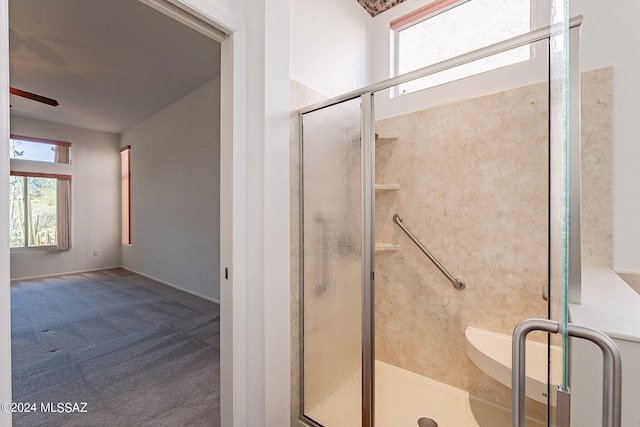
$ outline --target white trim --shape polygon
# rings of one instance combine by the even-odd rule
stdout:
[[[264,274],[257,302],[264,307],[263,323],[256,325],[263,337],[264,355],[263,375],[264,379],[264,426],[288,426],[291,422],[291,344],[290,233],[291,229],[290,214],[290,158],[289,154],[290,118],[289,21],[289,0],[265,1],[264,18],[264,109],[262,113],[264,122],[263,151],[262,156],[255,156],[256,162],[263,162],[264,181],[259,188],[263,198],[264,214],[261,222],[262,246],[260,256],[262,260]]]
[[[94,269],[81,270],[75,271],[50,274],[35,276],[31,276],[11,279],[11,283],[21,281],[38,279],[61,276],[93,272],[114,269],[123,269],[144,277],[151,279],[160,283],[209,301],[220,304],[220,301],[210,297],[202,295],[190,290],[183,288],[179,286],[144,273],[122,266],[113,266],[111,267],[106,267]]]
[[[220,301],[215,299],[184,288],[169,282],[165,281],[144,273],[125,267],[118,267],[155,281],[173,288],[195,296],[215,303],[220,304]],[[98,269],[93,271],[99,271]]]
[[[229,13],[213,4],[211,0],[166,0],[179,8],[229,35],[246,27],[241,19]]]
[[[10,247],[10,252],[11,254],[36,252],[40,251],[45,252],[58,252],[57,245],[49,245],[45,246],[30,246]],[[13,280],[15,279],[10,279]]]
[[[106,267],[96,268],[66,272],[54,273],[41,275],[22,277],[16,278],[12,278],[10,282],[38,279],[58,276],[84,273],[98,271],[112,269],[125,268],[121,266],[108,266]]]
[[[221,135],[220,158],[220,246],[221,352],[221,421],[223,427],[248,425],[248,408],[249,402],[247,344],[247,271],[242,267],[247,265],[246,220],[247,168],[246,164],[247,150],[247,133],[245,125],[247,117],[247,61],[246,31],[242,29],[235,32],[222,43],[221,92]],[[229,269],[228,279],[225,276],[225,268]]]
[[[143,3],[168,16],[204,35],[220,43],[223,42],[227,35],[226,32],[186,11],[167,0],[138,0]]]
[[[0,234],[0,402],[11,402],[12,395],[11,386],[11,356],[10,285],[10,243],[8,227],[2,227]],[[1,0],[0,7],[0,52],[0,109],[0,140],[8,142],[9,136],[9,57],[8,0]],[[9,150],[3,150],[0,154],[0,176],[3,180],[0,184],[0,200],[9,200]],[[12,416],[10,412],[0,411],[0,426],[11,426]],[[9,209],[1,209],[0,214],[0,224],[9,224]]]
[[[31,173],[43,173],[61,175],[72,175],[73,168],[70,163],[64,163],[44,162],[40,161],[10,158],[9,161],[11,171]]]

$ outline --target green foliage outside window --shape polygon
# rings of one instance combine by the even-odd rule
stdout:
[[[10,183],[10,242],[12,248],[23,247],[51,246],[57,244],[56,234],[56,195],[57,179],[44,178],[12,176]]]

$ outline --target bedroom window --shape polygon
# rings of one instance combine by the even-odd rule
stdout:
[[[70,159],[69,153],[71,144],[67,142],[28,137],[12,134],[10,137],[10,159],[14,159],[52,163],[59,163],[70,164]]]
[[[53,248],[59,250],[67,250],[71,248],[71,206],[70,201],[71,193],[70,156],[71,143],[16,135],[11,135],[9,143],[10,151],[10,166],[9,211],[10,249]]]
[[[132,245],[131,226],[131,181],[130,164],[131,146],[126,146],[120,149],[121,163],[121,241],[122,245]]]
[[[394,56],[395,76],[452,58],[527,32],[531,31],[531,0],[436,0],[390,23],[395,42]],[[401,85],[398,90],[400,95],[417,91],[527,60],[531,57],[531,50],[528,45],[429,76]]]
[[[68,183],[71,177],[55,175],[27,173],[23,173],[12,171],[10,179],[10,198],[9,202],[10,214],[10,248],[58,247],[65,233],[60,229],[66,221],[64,219],[65,213],[58,200],[60,192],[68,190]],[[64,182],[58,185],[60,181]]]

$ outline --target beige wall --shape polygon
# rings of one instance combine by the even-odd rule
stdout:
[[[539,296],[547,278],[548,164],[547,146],[547,84],[539,84],[443,105],[379,121],[376,130],[380,135],[397,134],[398,139],[376,148],[376,171],[378,184],[399,184],[400,190],[376,195],[376,241],[399,245],[399,251],[381,253],[376,258],[376,357],[380,360],[420,374],[507,406],[510,398],[508,390],[480,371],[470,360],[465,351],[465,330],[469,325],[509,335],[520,320],[533,317],[547,317],[547,303]],[[405,224],[452,274],[468,283],[465,290],[455,290],[448,281],[391,220],[395,213],[402,214]]]
[[[618,275],[632,288],[638,293],[640,294],[640,275],[636,274],[624,273],[618,272]]]
[[[582,238],[581,255],[583,265],[613,268],[613,174],[614,160],[613,156],[614,110],[613,88],[614,82],[614,69],[610,67],[582,73],[581,96],[581,127],[582,165],[581,240]]]
[[[377,195],[376,199],[377,241],[399,245],[399,251],[380,253],[376,258],[376,358],[509,406],[510,391],[481,372],[466,356],[464,330],[470,326],[510,335],[517,323],[526,318],[547,316],[547,305],[540,295],[547,278],[548,157],[547,152],[547,84],[537,84],[386,119],[376,123],[379,134],[397,134],[399,138],[378,148],[376,155],[377,178],[381,184],[400,184],[400,190]],[[582,82],[583,164],[583,248],[585,264],[611,266],[612,68],[584,73]],[[391,220],[394,213],[403,214],[404,222],[451,273],[467,282],[466,290],[457,291]]]

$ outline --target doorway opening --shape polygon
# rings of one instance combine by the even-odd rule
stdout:
[[[74,63],[65,59],[67,58],[55,49],[61,47],[70,51],[75,50],[77,54],[82,55],[82,51],[86,54],[82,58],[88,62],[95,51],[91,49],[89,45],[93,41],[87,38],[82,39],[74,44],[73,43],[63,46],[65,41],[60,39],[61,28],[64,28],[62,17],[59,20],[51,19],[57,13],[61,13],[63,7],[59,4],[56,5],[57,10],[47,16],[48,20],[52,21],[58,25],[57,34],[56,38],[50,37],[40,34],[35,37],[19,39],[18,44],[25,48],[26,52],[31,55],[31,59],[36,56],[43,57],[53,64],[66,66],[69,73],[75,73],[74,77],[79,80],[88,75],[83,72],[89,72],[90,76],[83,81],[81,81],[79,86],[83,86],[97,88],[102,79],[109,79],[108,72],[114,72],[124,78],[132,77],[126,70],[120,69],[116,70],[106,69],[96,69],[74,68],[75,63]],[[15,117],[20,117],[15,120],[12,120],[12,128],[14,125],[13,121],[20,127],[25,130],[29,129],[34,133],[45,132],[49,131],[53,133],[58,132],[58,134],[64,133],[65,127],[73,127],[75,134],[84,132],[84,135],[78,135],[78,139],[83,139],[85,134],[91,134],[91,131],[87,131],[88,128],[104,136],[103,134],[115,134],[120,137],[127,135],[127,131],[131,129],[139,129],[140,127],[144,128],[144,126],[137,126],[148,118],[143,116],[141,122],[134,122],[128,125],[129,127],[125,124],[123,129],[117,129],[117,127],[114,123],[118,122],[115,114],[109,118],[113,120],[97,120],[94,124],[90,119],[86,119],[81,123],[65,123],[58,121],[57,122],[55,117],[48,119],[38,114],[43,114],[42,111],[38,111],[30,113],[25,113],[19,116],[19,112],[21,99],[14,102],[14,98],[13,95],[11,101],[13,105],[11,113],[12,117],[15,110]],[[132,242],[133,246],[120,248],[119,243],[115,245],[111,244],[96,248],[92,247],[89,251],[91,258],[89,258],[89,264],[94,263],[87,268],[81,263],[82,259],[80,257],[73,255],[71,251],[65,253],[61,255],[75,263],[73,268],[67,268],[62,271],[52,271],[53,274],[62,272],[66,273],[74,271],[86,270],[107,267],[117,267],[124,263],[119,261],[128,257],[130,262],[135,263],[139,261],[135,260],[137,256],[134,251],[136,250],[135,230],[134,228]],[[225,129],[225,125],[219,125],[219,119],[221,112],[219,107],[221,102],[227,107],[233,107],[229,93],[221,94],[221,85],[218,79],[217,88],[218,107],[217,112],[218,125],[219,127],[217,131],[218,138],[217,157],[213,156],[215,163],[210,165],[210,168],[216,170],[217,173],[215,179],[218,181],[212,185],[218,189],[228,184],[226,182],[221,184],[222,175],[224,174],[220,169],[220,165],[225,162],[220,162],[221,153],[220,142],[220,134],[224,134],[229,135],[229,131]],[[166,283],[177,285],[171,276],[162,276],[168,272],[163,272],[163,268],[170,270],[172,260],[171,255],[173,254],[169,253],[165,255],[161,254],[152,256],[152,264],[144,265],[146,263],[139,264],[141,267],[139,272],[143,273],[147,276],[156,278]],[[222,239],[220,230],[224,230],[226,227],[220,225],[230,220],[230,216],[226,215],[224,220],[220,218],[220,213],[216,221],[210,221],[209,229],[215,230],[215,239],[217,236],[217,253],[213,250],[208,253],[208,256],[216,262],[209,262],[214,265],[210,272],[209,276],[213,278],[211,281],[219,282],[220,274],[220,259],[225,257],[221,253],[224,251],[220,249]],[[23,252],[14,257],[12,253],[11,267],[12,273],[18,274],[23,267],[27,264],[29,264],[28,257],[39,257],[43,258],[47,256],[42,252],[35,254],[31,254]],[[84,168],[88,168],[89,166],[80,162],[87,151],[86,147],[81,147],[82,144],[77,144],[78,148],[76,158],[73,160],[74,153],[71,154],[72,162],[70,169],[75,169],[74,173],[79,177]],[[208,81],[203,84],[192,88],[193,89],[182,94],[183,98],[178,97],[178,99],[163,108],[175,108],[179,110],[186,107],[183,106],[174,107],[174,102],[178,102],[185,97],[189,98],[192,94],[195,98],[199,96],[198,91],[203,88],[205,92],[211,89],[208,85]],[[207,288],[196,288],[198,287],[185,289],[188,293],[198,295],[216,301],[220,302],[224,299],[221,296],[219,291],[213,294],[206,294]],[[45,270],[47,266],[47,260],[37,263],[31,263],[31,265],[40,266],[43,270],[35,272],[31,274],[26,273],[26,275],[21,274],[15,277],[21,278],[37,276],[49,275]],[[175,16],[179,15],[180,19],[175,19],[181,23],[177,26],[187,28],[187,26],[183,25],[189,21],[189,14],[181,9],[174,8],[172,12]],[[131,7],[144,8],[146,14],[155,14],[159,18],[167,20],[167,17],[140,3],[134,2],[127,2]],[[78,20],[80,28],[85,29],[85,27],[90,26],[89,22],[81,19],[79,15],[87,11],[83,11],[76,7],[72,12],[72,18]],[[79,179],[76,179],[74,183],[78,182],[77,186],[78,190],[75,191],[73,195],[79,198],[75,203],[79,207],[82,199],[87,199],[86,195],[91,193],[88,191],[79,191],[80,186]],[[110,29],[116,28],[116,35],[117,31],[124,32],[123,28],[128,22],[134,18],[133,14],[121,14],[121,16],[126,16],[127,18],[122,20],[121,25],[119,24]],[[223,205],[220,201],[221,197],[227,197],[232,198],[232,195],[230,191],[218,191],[215,195],[215,197],[209,197],[209,199],[216,199],[218,206]],[[184,142],[180,145],[177,150],[172,150],[168,154],[165,146],[164,153],[158,154],[161,158],[163,154],[168,157],[170,154],[175,164],[177,152],[180,148],[189,149]],[[217,46],[218,70],[219,70],[225,66],[220,63],[221,51],[220,40],[212,41],[208,39],[211,45]],[[123,45],[117,46],[108,46],[100,46],[100,48],[116,52],[121,55],[124,49]],[[185,65],[184,61],[167,61],[167,63],[174,62],[178,62],[180,66],[177,69],[177,75],[181,78],[185,69]],[[156,77],[161,78],[150,72],[148,80],[137,80],[140,85],[148,83],[153,84]],[[108,257],[113,257],[110,259],[118,259],[118,263],[110,263],[108,262],[104,265],[98,262]],[[136,203],[134,198],[132,206],[133,212],[133,222],[132,227],[136,227],[135,220]],[[180,85],[176,84],[166,85],[161,85],[168,90],[173,90]],[[142,153],[141,149],[135,151],[135,144],[132,144],[132,157],[135,159],[136,151],[139,151],[139,157]],[[11,59],[11,68],[12,70],[11,77],[18,76],[18,73],[14,71],[14,61]],[[215,31],[212,32],[220,37],[224,38],[224,33],[211,26]],[[148,93],[151,97],[155,96],[159,99],[158,91],[149,90]],[[10,18],[15,17],[20,15],[13,12],[13,3],[10,3],[10,7],[11,13]],[[153,37],[148,34],[144,35],[141,31],[142,38],[149,38],[145,41],[137,41],[141,43],[144,43]],[[201,28],[205,22],[202,19],[198,18],[192,21],[197,22]],[[120,110],[124,110],[126,106],[133,104],[129,102],[123,102],[120,107]],[[11,37],[23,35],[16,32],[12,26],[11,31]],[[104,192],[94,191],[94,193],[99,193],[100,196],[95,199],[103,198],[107,198]],[[69,119],[70,115],[63,112],[58,116],[64,116],[61,120]],[[203,158],[202,153],[192,153],[192,157],[197,158]],[[85,112],[85,110],[76,107],[76,111],[79,115]],[[118,256],[117,253],[119,249],[123,249],[119,252],[123,254],[128,251],[131,253],[127,255]],[[73,88],[71,87],[66,87],[65,96],[71,92]],[[76,229],[76,235],[81,232],[86,232],[86,228],[80,228],[80,230]],[[71,250],[76,249],[76,254],[82,245],[79,243]],[[35,31],[44,31],[43,26],[36,26]],[[137,55],[140,61],[148,59],[143,55]],[[101,28],[97,24],[94,29],[107,31],[109,29]],[[103,90],[104,95],[113,95],[109,90]],[[130,38],[127,42],[130,44],[134,44],[138,42]],[[156,2],[154,4],[164,6],[170,3]],[[165,30],[169,24],[165,21],[161,26]],[[146,224],[142,223],[141,226],[139,223],[139,230],[143,230]],[[185,135],[185,141],[194,136],[192,135]],[[13,54],[15,44],[13,42],[10,49]],[[114,142],[112,137],[111,140],[108,144],[113,145],[118,143]],[[113,2],[106,2],[110,8],[113,7]],[[142,246],[143,240],[138,240],[137,245]],[[206,245],[211,242],[209,242],[205,242],[201,244],[205,247],[211,247]],[[115,212],[118,219],[114,222],[118,223],[119,218],[119,212]],[[44,84],[43,79],[39,79],[38,84]],[[96,230],[100,230],[100,227],[97,226],[90,229]],[[227,49],[228,53],[233,54],[233,49]],[[116,238],[119,242],[119,230],[116,234]],[[17,261],[21,256],[25,262],[21,262]],[[155,182],[156,188],[160,186],[160,182]],[[151,135],[152,138],[158,139],[158,135]],[[219,74],[213,78],[221,79],[220,74]],[[61,354],[59,349],[52,353]],[[111,130],[107,129],[110,126],[116,126]],[[99,240],[100,244],[104,244],[104,238],[103,240]],[[193,190],[192,185],[190,185],[188,190]],[[102,17],[102,22],[104,25],[104,13]],[[233,76],[226,75],[227,80]],[[132,173],[135,181],[135,170]],[[122,59],[121,63],[126,63],[128,62]],[[74,130],[76,129],[82,129],[82,132]],[[159,66],[155,71],[160,72]],[[202,37],[202,30],[198,32]],[[63,101],[64,97],[57,97]],[[139,133],[144,133],[144,131],[140,129]],[[175,183],[176,187],[179,187],[179,183]],[[135,184],[133,197],[135,198]],[[166,186],[161,189],[166,191]],[[198,60],[202,61],[202,58],[197,58]],[[193,221],[191,218],[191,225],[193,225]],[[169,243],[176,243],[173,240]],[[188,26],[193,28],[193,24]],[[190,269],[195,271],[195,267]],[[51,333],[49,329],[46,333]],[[205,38],[212,36],[206,35]],[[135,161],[134,159],[133,166],[135,166]],[[219,207],[216,211],[220,212]],[[148,4],[153,2],[144,2]],[[95,6],[92,2],[92,8]],[[168,20],[174,22],[171,18]],[[228,142],[232,144],[233,140]],[[219,193],[224,193],[224,196],[223,196]],[[192,244],[195,239],[192,238]],[[181,261],[178,258],[176,262]],[[129,117],[133,116],[132,112]],[[158,10],[158,6],[154,8]],[[165,15],[169,12],[165,11]],[[41,22],[45,22],[44,18]],[[13,80],[12,80],[12,87],[14,82]],[[140,177],[138,181],[142,181]],[[94,246],[98,243],[94,242]],[[229,307],[229,314],[231,309],[230,307]],[[168,167],[163,168],[168,170]],[[147,257],[150,255],[147,252]],[[223,113],[228,115],[230,113]],[[129,87],[135,86],[134,84]],[[10,23],[13,21],[10,19]],[[13,258],[16,258],[15,262]],[[114,36],[113,38],[118,38]],[[215,93],[215,88],[213,90]],[[159,167],[158,169],[163,169]]]

